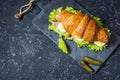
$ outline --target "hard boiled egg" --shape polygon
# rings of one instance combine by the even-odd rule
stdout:
[[[98,46],[104,46],[105,44],[105,43],[97,41],[95,41],[94,44],[96,44]]]
[[[57,27],[61,32],[66,32],[66,31],[63,26],[62,23],[59,23]]]
[[[84,41],[84,39],[76,37],[73,38],[79,41]]]

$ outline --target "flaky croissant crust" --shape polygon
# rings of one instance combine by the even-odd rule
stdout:
[[[63,11],[59,13],[56,17],[56,19],[57,21],[62,23],[64,28],[67,32],[71,34],[72,37],[75,37],[83,39],[86,41],[91,42],[97,41],[105,43],[109,42],[108,41],[108,36],[106,30],[102,27],[97,25],[96,21],[93,19],[88,15],[81,12],[77,13],[78,14],[73,14],[67,11],[63,10]]]

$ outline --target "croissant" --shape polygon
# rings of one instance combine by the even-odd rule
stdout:
[[[108,41],[108,35],[105,29],[105,28],[102,27],[97,25],[96,21],[88,15],[81,12],[76,13],[78,14],[73,14],[67,11],[63,10],[63,11],[56,15],[56,20],[61,23],[62,23],[63,27],[72,37],[77,38],[84,39],[85,41],[92,42],[97,41],[105,43],[109,42]]]

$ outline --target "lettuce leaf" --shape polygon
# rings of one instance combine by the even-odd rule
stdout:
[[[103,51],[103,49],[107,47],[106,43],[104,46],[98,46],[92,43],[89,43],[87,47],[90,49],[88,50],[95,51]]]
[[[63,7],[59,7],[58,9],[54,9],[49,15],[49,22],[57,21],[56,20],[56,15],[62,11]]]
[[[95,20],[98,26],[101,27],[103,26],[103,24],[101,20],[101,18],[97,17],[96,17],[92,15],[91,17]]]
[[[78,46],[79,47],[84,47],[88,45],[90,43],[86,41],[81,41],[74,39],[73,40]]]
[[[110,29],[106,28],[105,29],[109,37],[111,36],[111,32]]]
[[[69,7],[67,6],[64,10],[68,11],[74,14],[79,13],[77,12],[82,12],[74,9],[75,8]]]
[[[58,44],[58,48],[62,50],[65,54],[68,54],[69,53],[68,50],[67,46],[63,38],[61,37],[60,36]]]

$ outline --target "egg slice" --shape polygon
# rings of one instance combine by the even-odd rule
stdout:
[[[96,44],[98,46],[104,46],[105,44],[105,43],[97,41],[95,41],[94,44]]]
[[[66,32],[66,31],[63,27],[62,23],[59,23],[57,27],[59,31],[60,30],[62,32]]]
[[[76,37],[73,38],[79,41],[84,41],[84,39]]]

